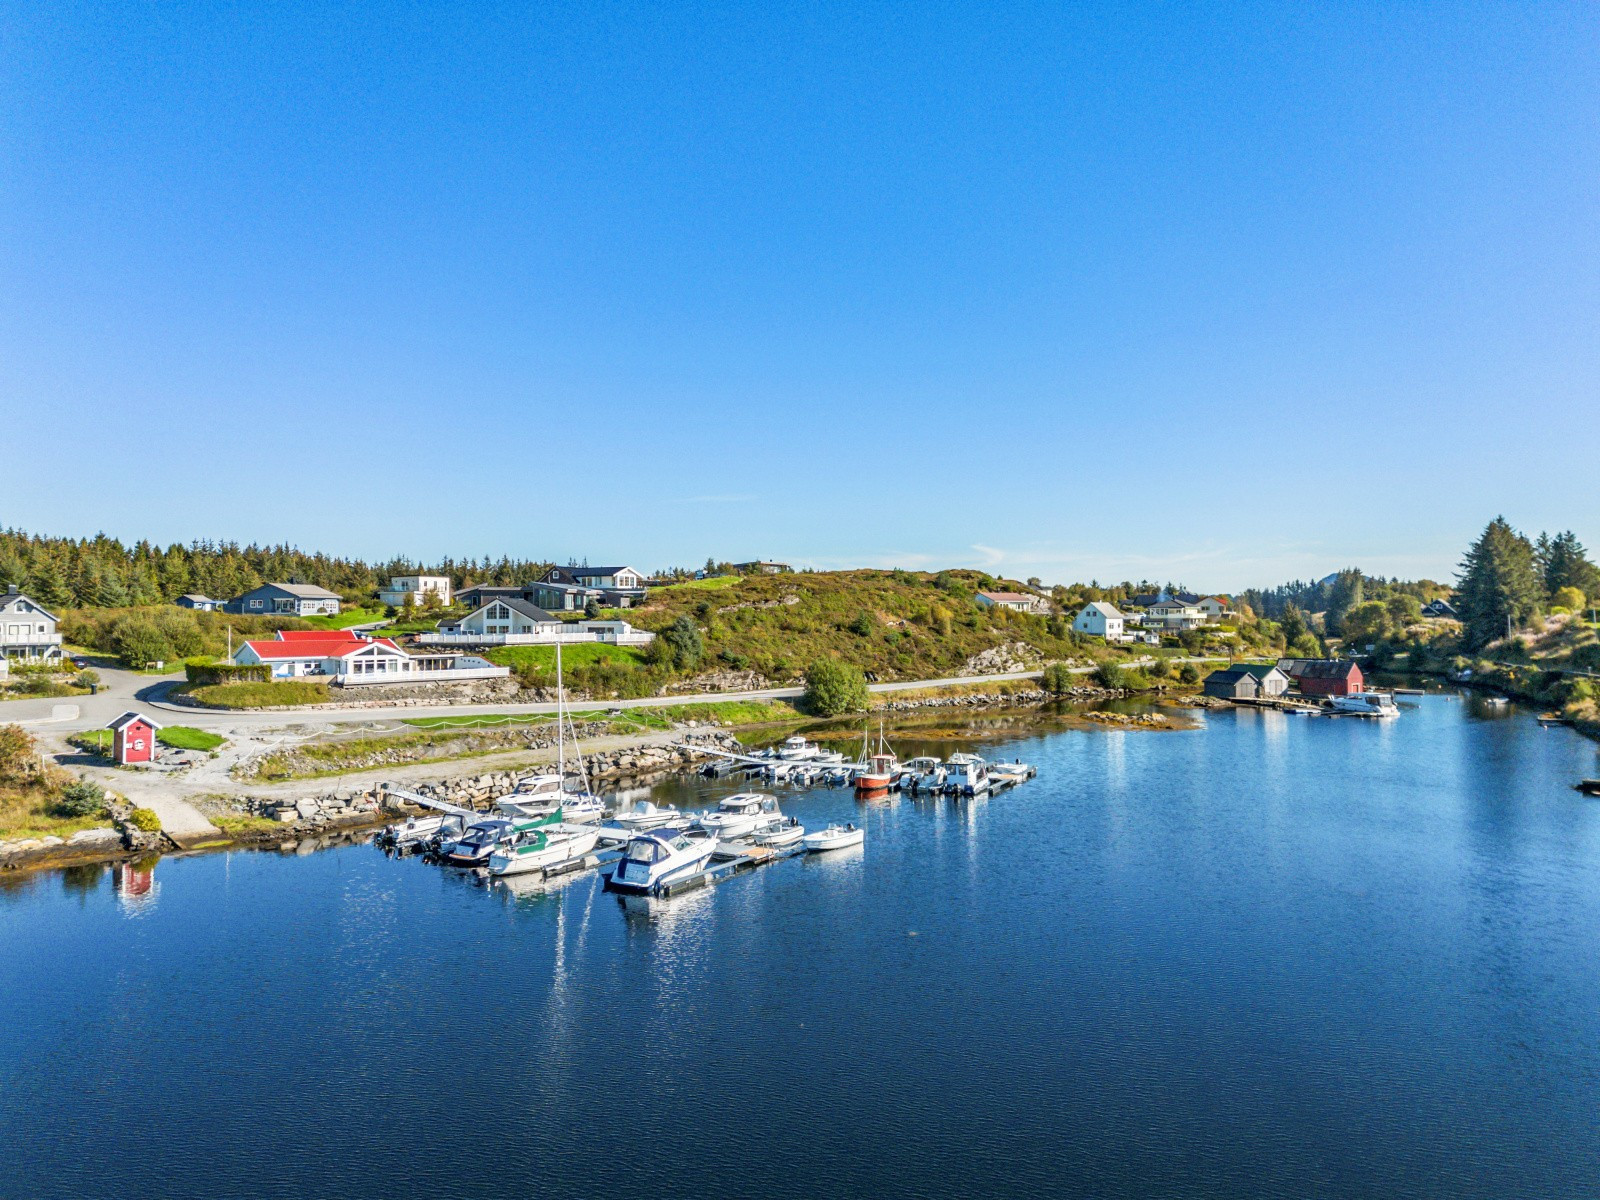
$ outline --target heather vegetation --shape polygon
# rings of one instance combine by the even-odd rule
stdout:
[[[104,824],[107,816],[103,790],[97,785],[79,779],[51,763],[43,754],[31,734],[15,724],[0,726],[0,838],[62,836]]]

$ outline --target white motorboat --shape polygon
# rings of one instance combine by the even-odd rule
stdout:
[[[820,748],[815,744],[807,741],[803,736],[796,735],[785,739],[777,749],[777,758],[788,761],[808,761],[816,758],[820,752]]]
[[[998,785],[1010,786],[1022,783],[1036,775],[1036,769],[1017,760],[1010,763],[1000,762],[987,764],[991,787]]]
[[[402,852],[422,845],[440,834],[447,822],[460,819],[446,814],[413,816],[384,830],[379,839],[382,844]]]
[[[562,812],[558,809],[552,821],[542,821],[535,827],[524,827],[503,838],[489,857],[488,866],[491,873],[498,876],[510,876],[543,870],[558,863],[581,857],[594,851],[600,835],[597,828],[573,827],[562,822]]]
[[[835,850],[864,844],[864,830],[852,823],[844,825],[830,824],[826,829],[802,835],[806,850],[813,852]]]
[[[903,780],[909,780],[912,790],[937,793],[945,783],[945,771],[939,759],[929,756],[914,757],[903,765]]]
[[[779,848],[792,845],[802,840],[805,835],[805,828],[792,816],[782,823],[765,829],[757,833],[753,840],[759,845],[772,848]]]
[[[564,795],[563,777],[560,773],[535,775],[521,781],[514,791],[495,800],[495,807],[512,817],[533,817],[544,816],[561,807]]]
[[[697,824],[720,840],[731,840],[748,836],[781,820],[782,816],[776,797],[759,793],[737,793],[721,800],[717,809],[702,816]]]
[[[498,817],[476,822],[466,827],[457,839],[442,843],[439,852],[442,861],[450,866],[471,868],[486,865],[501,841],[513,834],[520,822],[534,827],[550,818],[515,819],[506,817]]]
[[[1365,691],[1346,695],[1336,695],[1328,698],[1329,711],[1343,715],[1355,715],[1380,718],[1398,717],[1400,713],[1389,692]]]
[[[841,751],[828,751],[818,750],[811,761],[825,767],[829,767],[844,763],[845,757]]]
[[[623,891],[648,892],[703,870],[717,848],[717,837],[698,831],[678,831],[658,829],[637,834],[631,838],[609,881],[610,886]]]
[[[613,819],[614,823],[625,829],[640,831],[653,829],[677,822],[683,817],[679,810],[671,806],[657,806],[648,800],[644,800],[625,811],[617,813]]]
[[[951,756],[946,765],[946,790],[954,794],[972,796],[987,792],[989,788],[988,765],[981,757],[966,753],[958,753]]]

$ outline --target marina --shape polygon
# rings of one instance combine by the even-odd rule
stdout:
[[[62,1130],[92,1122],[103,1154],[131,1158],[156,1141],[189,1164],[172,1194],[579,1196],[595,1194],[594,1167],[571,1153],[567,1115],[619,1101],[632,1135],[656,1145],[727,1107],[786,1116],[748,1130],[720,1129],[693,1158],[608,1165],[606,1186],[712,1197],[817,1195],[819,1172],[833,1191],[955,1199],[987,1192],[1081,1194],[1120,1200],[1189,1193],[1203,1161],[1211,1194],[1246,1197],[1583,1195],[1591,1181],[1599,1000],[1590,931],[1600,919],[1600,807],[1572,785],[1597,776],[1594,745],[1523,710],[1491,711],[1450,694],[1407,699],[1402,720],[1309,720],[1258,708],[1207,709],[1193,733],[1151,733],[969,718],[969,736],[945,741],[912,723],[885,732],[908,771],[966,756],[1038,768],[1027,784],[973,796],[784,785],[686,773],[610,792],[592,853],[530,874],[498,877],[346,840],[174,858],[111,872],[43,872],[0,889],[0,968],[16,1001],[0,1061],[0,1136],[26,1166],[10,1178],[19,1196],[98,1195],[101,1169],[66,1155]],[[678,823],[754,790],[810,834],[855,824],[865,844],[817,852],[747,841],[656,890],[610,887],[634,830],[616,822],[630,811]],[[459,1170],[508,1111],[527,1118],[497,1146],[495,1170],[464,1181]],[[393,821],[396,844],[447,828],[453,813],[423,807]],[[372,1113],[427,1114],[425,1154]],[[297,1139],[308,1121],[339,1134],[316,1144]],[[1326,1130],[1353,1124],[1382,1135],[1329,1139]],[[81,1037],[85,1022],[117,1030],[104,1042]],[[68,1068],[48,1075],[27,1066],[42,1055]],[[1342,1036],[1308,1042],[1312,1018]]]

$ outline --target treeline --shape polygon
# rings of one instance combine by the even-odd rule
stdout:
[[[1468,550],[1459,573],[1455,604],[1463,624],[1464,647],[1474,651],[1528,626],[1537,616],[1554,612],[1580,612],[1600,599],[1600,570],[1589,559],[1586,550],[1571,530],[1551,536],[1543,532],[1533,541],[1510,526],[1503,516],[1495,518]]]
[[[265,582],[311,583],[337,592],[352,604],[367,600],[394,575],[423,573],[449,576],[456,588],[472,582],[512,587],[541,577],[550,564],[533,560],[447,559],[430,565],[399,558],[380,563],[305,552],[291,546],[263,546],[204,541],[160,547],[144,540],[130,546],[102,534],[88,539],[50,538],[8,529],[0,533],[0,587],[15,585],[49,608],[111,608],[168,603],[189,592],[226,600]]]

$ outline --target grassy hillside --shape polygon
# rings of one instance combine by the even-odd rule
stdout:
[[[958,671],[972,656],[1007,643],[1023,642],[1045,659],[1115,655],[1072,636],[1068,621],[986,608],[975,602],[976,591],[1005,584],[973,571],[923,572],[858,571],[749,576],[705,588],[704,581],[652,590],[647,604],[623,614],[637,625],[660,632],[686,616],[701,630],[706,652],[702,668],[752,669],[774,680],[791,680],[816,658],[833,655],[849,660],[880,680],[932,677]]]

